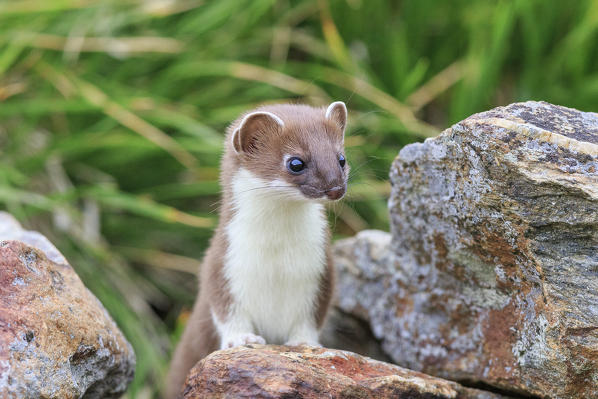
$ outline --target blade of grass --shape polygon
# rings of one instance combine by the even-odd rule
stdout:
[[[0,101],[3,101],[11,97],[24,92],[25,91],[27,87],[25,83],[21,82],[16,82],[4,86],[0,86]]]
[[[322,30],[325,40],[334,57],[341,68],[348,71],[355,71],[356,68],[352,62],[343,40],[332,18],[327,0],[318,0],[318,5],[320,9],[320,14]]]
[[[74,41],[78,43],[77,52],[103,52],[112,54],[164,53],[173,54],[181,52],[185,45],[180,41],[175,39],[163,37],[140,36],[134,37],[82,37],[72,36],[66,37],[49,34],[33,32],[18,32],[18,33],[0,38],[1,41],[7,42],[10,40],[20,44],[42,49],[61,51],[66,51],[68,43]]]
[[[0,186],[0,202],[9,203],[16,203],[28,205],[47,211],[52,211],[55,204],[55,202],[46,196],[30,191],[22,190],[7,186]]]
[[[230,71],[231,75],[237,78],[255,81],[263,82],[290,92],[298,94],[317,98],[321,102],[328,102],[330,99],[326,92],[319,88],[315,85],[292,77],[283,73],[255,65],[238,62],[234,62],[230,64]]]
[[[142,119],[119,104],[113,101],[103,92],[98,88],[91,84],[75,77],[70,78],[49,66],[47,63],[40,62],[35,69],[58,88],[62,87],[65,92],[71,92],[75,91],[83,98],[90,103],[96,106],[106,114],[126,127],[139,134],[168,152],[184,166],[193,172],[197,173],[197,159],[191,154],[179,145],[175,140],[159,129]]]
[[[413,111],[416,112],[435,99],[439,95],[448,89],[463,78],[465,71],[463,63],[460,61],[456,61],[428,80],[425,84],[421,86],[406,99],[406,103],[410,105]]]
[[[137,248],[115,246],[113,248],[121,252],[127,257],[132,260],[140,263],[149,265],[153,267],[179,271],[196,275],[201,264],[198,260],[194,259],[188,257],[156,250]]]
[[[326,92],[312,83],[298,79],[278,71],[260,66],[242,62],[234,62],[203,61],[197,62],[181,63],[168,72],[174,78],[188,78],[202,76],[231,76],[238,79],[261,82],[281,89],[292,93],[313,98],[315,101],[323,104],[328,102],[330,98]]]
[[[5,71],[7,71],[18,58],[22,52],[24,48],[24,46],[13,43],[9,43],[3,50],[0,54],[0,76],[4,75]]]
[[[21,0],[19,1],[5,1],[0,4],[0,15],[23,14],[61,11],[85,8],[97,5],[97,1],[93,0],[55,0],[51,1],[39,0]]]
[[[329,68],[321,67],[321,72],[320,79],[346,89],[368,100],[383,109],[394,115],[410,130],[425,137],[435,137],[440,131],[433,126],[417,119],[411,109],[397,100],[393,97],[370,84],[364,80],[349,74]]]
[[[210,218],[196,216],[169,206],[157,203],[148,198],[130,195],[123,192],[119,192],[109,187],[95,186],[87,189],[83,191],[83,195],[92,197],[100,203],[109,206],[143,216],[153,218],[157,220],[171,223],[175,222],[198,228],[212,228],[214,225],[214,220]]]

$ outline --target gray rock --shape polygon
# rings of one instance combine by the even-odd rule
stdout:
[[[474,115],[446,130],[439,137],[404,147],[393,163],[390,175],[392,186],[390,206],[392,239],[382,233],[362,232],[357,237],[336,244],[336,258],[339,268],[339,304],[344,311],[366,318],[388,354],[400,365],[449,379],[477,384],[487,384],[510,392],[554,398],[598,398],[598,115],[538,102],[514,104]]]
[[[45,237],[38,233],[26,231],[9,215],[0,211],[0,397],[18,399],[57,398],[116,398],[122,395],[133,377],[135,365],[135,356],[132,348],[100,302],[85,287],[74,271],[59,252]]]

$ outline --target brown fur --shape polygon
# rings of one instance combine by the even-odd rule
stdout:
[[[334,266],[329,245],[327,248],[327,264],[320,285],[320,290],[318,294],[317,305],[315,309],[315,318],[318,329],[320,329],[324,323],[334,292],[335,280]]]
[[[325,116],[326,108],[314,108],[304,105],[274,105],[259,108],[253,111],[265,111],[273,113],[284,121],[283,129],[267,117],[256,117],[246,123],[236,141],[232,142],[233,132],[239,128],[245,114],[230,126],[226,136],[225,151],[221,166],[222,204],[219,223],[202,263],[199,295],[183,335],[174,355],[169,374],[165,395],[167,399],[175,398],[179,392],[188,372],[195,363],[219,347],[220,343],[212,317],[212,313],[220,320],[225,320],[232,300],[223,271],[223,260],[228,246],[225,228],[233,216],[232,197],[232,177],[242,167],[267,181],[281,179],[290,185],[298,188],[306,197],[313,198],[321,197],[330,188],[337,187],[345,192],[349,167],[339,168],[338,155],[343,153],[343,137],[346,118],[342,110],[334,109],[329,120]],[[334,271],[329,248],[327,244],[327,265],[322,277],[314,315],[318,329],[322,326],[331,300],[334,282]],[[299,175],[289,174],[282,162],[284,154],[297,155],[309,165],[306,173]]]

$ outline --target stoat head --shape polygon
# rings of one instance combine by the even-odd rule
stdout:
[[[347,109],[343,102],[337,101],[324,108],[316,108],[304,105],[285,104],[262,107],[243,116],[232,128],[229,145],[240,166],[265,182],[271,191],[295,198],[337,200],[343,197],[346,191],[349,168],[344,151],[344,134],[347,121]]]

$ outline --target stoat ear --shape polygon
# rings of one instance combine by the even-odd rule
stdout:
[[[238,153],[245,152],[250,152],[255,146],[255,142],[258,135],[269,132],[275,132],[284,127],[284,123],[281,118],[270,112],[262,111],[258,111],[247,114],[240,123],[238,128],[235,129],[232,135],[232,142],[234,150]]]
[[[327,109],[325,115],[327,119],[332,121],[336,123],[340,127],[344,134],[345,129],[347,121],[347,109],[345,104],[341,101],[337,101],[330,104]]]

